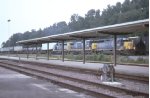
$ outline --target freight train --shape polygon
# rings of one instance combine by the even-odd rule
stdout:
[[[143,39],[137,36],[135,37],[121,38],[117,38],[117,52],[120,54],[125,54],[127,55],[132,54],[143,55],[148,53],[149,51],[148,46],[149,48],[149,43],[147,39],[148,38],[143,38]],[[105,53],[109,54],[112,53],[114,45],[114,42],[112,38],[110,38],[108,39],[91,40],[86,40],[85,43],[85,50],[86,54],[90,54],[94,52],[97,53]],[[64,48],[66,52],[76,54],[82,53],[81,52],[83,49],[83,42],[81,41],[75,41],[73,42],[74,41],[65,43],[65,48]],[[53,50],[54,52],[59,51],[63,50],[62,49],[62,46],[60,42],[59,44],[55,44],[55,48]]]
[[[136,54],[143,55],[148,53],[149,51],[148,47],[149,45],[148,39],[147,41],[146,39],[148,38],[143,38],[143,39],[137,36],[135,37],[121,38],[117,38],[117,51],[121,54]],[[113,48],[114,46],[114,42],[112,38],[108,38],[110,39],[98,39],[86,40],[85,43],[85,51],[87,54],[96,53],[112,53]],[[81,54],[80,53],[82,52],[83,48],[83,42],[81,41],[69,41],[71,42],[66,42],[64,43],[64,47],[65,53]],[[20,52],[25,52],[27,49],[27,47],[17,46],[13,47],[9,47],[1,48],[0,51],[1,53],[4,52],[10,51],[15,53],[17,52],[22,53]],[[60,43],[54,43],[50,45],[50,50],[52,54],[61,54],[62,46],[62,44]],[[37,49],[39,51],[41,51],[41,53],[46,53],[47,51],[47,47],[43,45],[39,45]],[[28,48],[29,51],[36,52],[36,47],[34,46],[32,46]]]

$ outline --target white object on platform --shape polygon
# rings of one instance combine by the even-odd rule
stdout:
[[[119,82],[102,82],[103,84],[110,85],[122,86],[123,84]]]

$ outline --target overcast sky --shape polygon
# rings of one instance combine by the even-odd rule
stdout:
[[[7,40],[12,34],[17,33],[24,33],[25,31],[29,31],[33,29],[37,30],[40,28],[42,29],[51,25],[54,23],[62,21],[70,22],[69,21],[72,14],[78,14],[82,16],[84,16],[87,12],[88,10],[93,9],[100,9],[101,11],[106,8],[108,4],[113,5],[115,5],[117,1],[122,3],[125,0],[0,0],[0,46],[2,42]],[[7,20],[9,19],[11,20],[8,24]],[[10,29],[7,28],[10,27]]]

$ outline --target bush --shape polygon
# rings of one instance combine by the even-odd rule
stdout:
[[[111,55],[107,55],[99,53],[99,54],[94,53],[90,55],[86,55],[85,57],[86,61],[98,61],[107,62],[111,62],[114,60],[112,58],[114,57]],[[145,59],[141,57],[140,57],[137,59],[131,59],[131,58],[127,56],[123,56],[117,55],[117,63],[133,63],[144,64],[148,64],[149,63],[149,59],[145,58],[147,59]],[[70,54],[66,55],[65,54],[65,58],[73,60],[82,60],[83,59],[83,55],[81,54],[76,55]]]
[[[143,59],[145,58],[140,57],[136,59],[132,59],[127,56],[123,56],[121,57],[122,56],[117,57],[122,59],[118,59],[118,63],[131,63],[144,64],[148,64],[149,62],[149,60],[147,59]]]

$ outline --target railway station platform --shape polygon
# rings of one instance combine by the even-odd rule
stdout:
[[[98,71],[98,69],[103,67],[103,64],[101,63],[87,63],[83,64],[82,62],[69,61],[65,61],[63,62],[60,60],[52,60],[40,59],[36,60],[33,58],[21,58],[20,60],[23,61],[34,62],[43,64],[47,64],[59,66],[64,66],[73,68],[86,69],[96,71]],[[137,76],[148,78],[149,78],[149,67],[136,66],[120,65],[117,64],[117,66],[115,66],[115,73],[128,75]],[[16,57],[0,56],[0,59],[8,59],[15,60],[19,60],[19,59],[20,58]]]
[[[0,67],[0,98],[94,98],[91,96],[80,93],[64,88],[61,87],[53,84],[49,82],[41,80],[34,78],[18,73],[14,71],[13,71]]]

